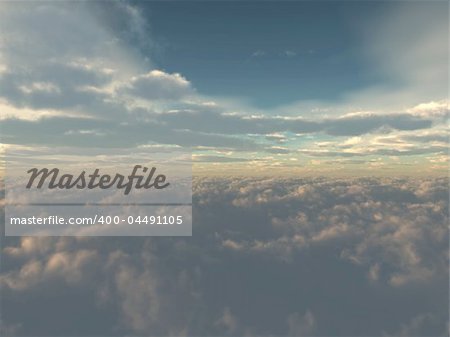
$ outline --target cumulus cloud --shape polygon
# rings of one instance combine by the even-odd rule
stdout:
[[[351,249],[347,247],[341,251],[341,257],[356,263],[371,265],[368,258],[374,259],[374,263],[384,255],[386,265],[394,264],[404,269],[404,273],[388,273],[386,281],[394,285],[425,278],[442,269],[446,262],[443,253],[446,246],[445,230],[446,212],[446,180],[420,180],[414,184],[410,181],[382,181],[372,184],[370,180],[323,182],[319,180],[298,180],[292,187],[285,185],[275,187],[277,181],[270,180],[245,182],[232,187],[240,192],[232,196],[231,203],[238,208],[263,210],[272,203],[278,207],[288,203],[293,211],[292,215],[286,208],[282,215],[273,213],[269,229],[275,232],[277,237],[266,240],[256,237],[251,240],[233,241],[229,239],[224,241],[224,246],[235,250],[264,251],[275,254],[292,252],[288,247],[299,250],[326,242],[355,241],[359,243]],[[430,243],[425,238],[433,241],[435,246],[439,243],[442,250],[430,257],[427,247]],[[278,251],[277,246],[284,248]],[[427,256],[430,260],[424,261]]]
[[[128,83],[123,84],[124,89],[119,89],[119,94],[121,90],[128,94],[135,95],[144,99],[152,100],[167,99],[179,99],[193,92],[189,82],[179,74],[168,74],[162,71],[157,70],[153,70],[146,74],[132,77]]]

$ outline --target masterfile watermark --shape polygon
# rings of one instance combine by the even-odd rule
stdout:
[[[166,181],[166,175],[162,174],[155,175],[156,167],[149,168],[139,165],[135,165],[131,174],[127,176],[117,173],[113,176],[106,174],[100,175],[100,169],[96,168],[92,174],[86,174],[86,171],[82,171],[77,177],[72,174],[67,174],[59,175],[61,169],[55,168],[51,169],[45,168],[39,169],[34,167],[26,172],[31,175],[25,188],[29,189],[34,188],[42,188],[47,181],[47,188],[52,189],[58,188],[61,189],[70,189],[74,188],[81,189],[93,189],[97,188],[104,189],[115,187],[118,189],[123,189],[123,194],[128,195],[133,188],[140,189],[151,189],[149,188],[162,189],[167,187],[171,184]],[[143,174],[137,174],[140,169]],[[37,178],[39,178],[36,184],[34,184]]]
[[[51,236],[55,235],[62,236],[185,236],[192,234],[192,170],[190,153],[177,150],[157,151],[153,149],[141,150],[137,153],[105,153],[105,149],[99,149],[100,155],[68,154],[55,155],[53,148],[47,153],[37,152],[32,154],[28,153],[7,153],[5,188],[6,192],[5,203],[5,236]],[[151,221],[151,219],[184,219],[182,221]],[[74,221],[83,218],[91,221]],[[150,219],[145,222],[139,219]],[[28,219],[43,219],[34,221]]]

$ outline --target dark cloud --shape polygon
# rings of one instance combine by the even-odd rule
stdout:
[[[265,150],[266,152],[274,154],[286,154],[291,152],[291,150],[287,148],[283,147],[275,146],[271,147],[266,147]]]
[[[284,135],[280,134],[269,134],[264,137],[268,140],[271,141],[278,143],[284,143],[288,140],[287,139]]]
[[[414,130],[428,128],[432,126],[432,121],[428,119],[419,117],[409,114],[359,115],[350,117],[319,120],[310,120],[299,118],[271,117],[250,117],[242,115],[234,115],[215,113],[204,108],[202,109],[179,111],[161,115],[161,120],[171,125],[176,128],[187,128],[194,131],[209,132],[225,134],[267,134],[279,132],[308,133],[320,132],[335,136],[348,136],[359,135],[376,131],[383,128],[385,133],[390,130]]]
[[[425,146],[421,147],[414,147],[406,149],[383,148],[373,149],[369,147],[364,151],[350,151],[348,150],[344,152],[337,151],[309,150],[300,150],[298,151],[309,156],[318,157],[358,157],[378,155],[385,156],[410,156],[426,154],[446,154],[449,149],[447,146]]]
[[[398,130],[415,130],[429,128],[432,124],[431,120],[414,116],[410,114],[401,113],[393,114],[379,115],[359,115],[332,120],[328,120],[323,123],[327,134],[338,136],[355,136],[375,131],[382,128],[388,128]]]
[[[263,148],[251,140],[234,136],[208,133],[194,132],[184,129],[174,129],[164,124],[159,124],[157,120],[148,122],[132,121],[125,123],[119,123],[109,120],[62,117],[44,118],[36,122],[17,119],[9,119],[2,122],[4,132],[2,136],[5,143],[30,145],[30,144],[51,146],[57,144],[61,146],[102,147],[130,147],[149,143],[172,144],[185,147],[198,146],[203,146],[244,150],[255,150]],[[86,133],[85,130],[96,130],[96,132]]]
[[[228,163],[235,162],[243,162],[254,161],[258,161],[259,159],[232,157],[219,156],[203,155],[198,155],[200,156],[195,156],[193,159],[194,162],[210,162],[225,163],[230,162]]]
[[[415,135],[410,135],[403,137],[404,139],[408,141],[412,141],[424,143],[433,142],[439,142],[448,143],[450,139],[450,135],[445,133],[438,133],[440,134],[435,134]]]

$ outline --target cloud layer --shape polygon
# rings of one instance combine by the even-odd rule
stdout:
[[[193,237],[186,238],[3,238],[1,285],[2,289],[3,327],[18,335],[172,335],[219,336],[227,335],[357,336],[446,336],[448,318],[448,179],[325,179],[199,178],[194,185],[194,214]]]

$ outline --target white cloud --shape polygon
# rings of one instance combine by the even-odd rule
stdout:
[[[153,70],[143,75],[134,76],[127,82],[123,83],[122,86],[117,89],[119,93],[122,92],[148,100],[158,100],[163,99],[177,100],[193,93],[190,83],[182,76],[179,73],[169,74],[159,70]]]

